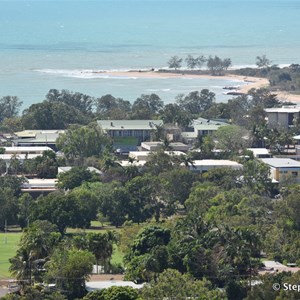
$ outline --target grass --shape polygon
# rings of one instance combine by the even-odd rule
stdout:
[[[0,279],[4,279],[11,278],[11,275],[9,271],[9,259],[15,255],[22,232],[18,232],[16,233],[8,233],[5,235],[4,233],[0,233]],[[121,264],[123,267],[123,258],[124,254],[120,251],[117,245],[114,245],[114,249],[111,261],[114,264]],[[105,228],[101,229],[102,230],[96,229],[89,229],[83,231],[88,232],[104,232],[108,230],[112,230],[119,231],[122,229],[120,228],[110,228],[112,227]],[[70,233],[81,232],[84,230],[76,229],[67,228],[67,232]],[[94,226],[100,225],[95,222],[93,225]]]
[[[9,258],[13,257],[16,253],[16,252],[20,238],[22,233],[18,232],[19,233],[8,233],[5,235],[4,233],[0,233],[0,279],[5,278],[11,278],[11,275],[9,271],[9,266],[10,266],[9,262]]]
[[[117,264],[121,264],[119,265],[124,266],[123,261],[124,254],[120,251],[117,245],[114,245],[114,248],[111,260],[111,263],[116,265]]]

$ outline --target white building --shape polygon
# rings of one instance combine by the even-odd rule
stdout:
[[[300,183],[300,162],[297,161],[289,158],[262,158],[261,161],[269,166],[271,172],[270,176],[273,182],[279,182],[285,180],[292,180],[295,182]]]
[[[271,158],[272,156],[269,151],[268,149],[264,148],[248,148],[246,149],[252,151],[255,158]]]
[[[132,158],[138,161],[147,161],[150,154],[154,152],[148,151],[130,151],[128,157]],[[164,151],[164,153],[169,155],[172,156],[172,155],[174,156],[187,155],[184,152],[180,151]]]
[[[243,165],[240,164],[234,161],[226,160],[219,160],[209,159],[205,159],[203,160],[195,160],[193,163],[193,165],[190,165],[189,168],[192,171],[202,173],[206,172],[212,169],[225,167],[235,169],[233,170],[238,170],[243,168]]]
[[[293,126],[294,126],[294,122],[300,117],[300,107],[296,106],[282,106],[284,107],[276,108],[269,108],[265,109],[265,111],[267,115],[268,121],[268,125],[273,128],[277,127],[281,127],[287,129],[288,129]]]
[[[153,151],[155,151],[163,147],[163,142],[142,142],[141,144],[142,150]],[[190,148],[191,147],[183,143],[177,142],[171,142],[169,145],[172,150],[176,151],[180,151],[187,152]]]

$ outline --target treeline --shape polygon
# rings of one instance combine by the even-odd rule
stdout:
[[[134,299],[164,299],[171,296],[174,291],[182,293],[188,297],[202,296],[211,299],[253,299],[271,290],[270,299],[287,295],[285,291],[274,291],[271,286],[274,282],[295,281],[298,275],[287,274],[259,277],[257,273],[261,263],[262,256],[282,262],[300,264],[298,245],[300,240],[299,205],[300,188],[291,181],[284,182],[284,189],[275,190],[270,180],[268,167],[252,158],[240,158],[244,169],[236,170],[224,168],[211,170],[199,176],[184,166],[193,164],[187,157],[179,159],[160,150],[151,155],[144,169],[138,169],[134,164],[125,170],[116,162],[108,168],[105,175],[92,174],[84,168],[75,167],[57,178],[60,190],[34,200],[28,194],[20,195],[20,179],[8,175],[1,177],[0,199],[2,217],[14,214],[15,222],[26,227],[16,256],[11,259],[11,272],[24,283],[24,293],[31,296],[33,283],[56,283],[56,290],[51,292],[41,286],[39,293],[50,293],[51,297],[66,297],[72,299],[84,296],[84,282],[91,270],[92,265],[97,263],[107,271],[111,270],[120,271],[121,267],[110,264],[113,245],[118,240],[119,246],[125,254],[124,262],[126,270],[125,275],[127,279],[142,282],[151,282],[150,286],[135,294]],[[86,234],[67,234],[66,228],[88,228],[92,219],[123,227],[117,236],[112,233]],[[251,280],[263,280],[260,285],[250,288]],[[274,201],[272,194],[281,193]],[[169,289],[163,288],[163,282],[168,283]]]
[[[216,56],[209,56],[207,59],[206,57],[202,55],[197,57],[193,57],[192,55],[188,55],[184,60],[188,69],[192,70],[197,69],[201,69],[205,63],[207,68],[210,71],[212,75],[222,75],[224,71],[225,71],[230,67],[232,63],[230,58],[221,59],[220,57]],[[172,69],[176,70],[182,67],[183,58],[179,58],[178,56],[174,56],[170,58],[170,59],[167,63],[169,68]]]

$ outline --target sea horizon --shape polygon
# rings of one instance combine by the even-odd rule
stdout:
[[[0,1],[0,97],[8,95],[18,96],[23,102],[23,108],[43,100],[50,89],[65,89],[97,97],[107,94],[123,98],[132,102],[142,94],[157,93],[165,103],[173,102],[176,95],[180,93],[186,94],[192,91],[207,88],[216,93],[218,102],[227,100],[229,96],[223,95],[223,86],[243,83],[220,79],[157,79],[108,76],[86,76],[85,70],[97,71],[101,70],[114,71],[156,69],[165,68],[170,57],[174,55],[184,58],[188,55],[217,55],[223,58],[231,58],[234,67],[255,66],[256,57],[265,54],[274,64],[287,65],[300,62],[300,19],[300,1],[266,0],[261,1],[249,0],[240,1],[234,0],[188,1],[178,0],[159,1],[155,0],[139,1],[132,0],[68,1],[18,1]]]

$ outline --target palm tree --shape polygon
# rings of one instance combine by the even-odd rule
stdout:
[[[22,285],[25,285],[26,280],[27,281],[31,284],[31,267],[32,261],[31,252],[29,252],[25,249],[23,248],[19,248],[15,256],[13,258],[9,259],[10,265],[11,263],[9,270],[14,277],[18,280],[22,281]]]
[[[190,155],[180,155],[179,157],[179,161],[184,164],[186,168],[189,168],[191,165],[194,169],[195,167],[194,162]]]
[[[107,151],[106,150],[103,154],[102,159],[102,163],[101,161],[102,166],[102,170],[105,172],[112,168],[123,168],[114,155]]]

